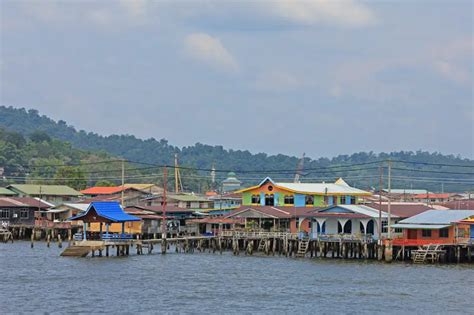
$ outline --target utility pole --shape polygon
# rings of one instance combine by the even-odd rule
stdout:
[[[163,190],[162,211],[162,217],[163,215],[162,222],[162,253],[166,253],[166,245],[167,232],[166,211],[166,207],[167,199],[166,201],[167,181],[167,168],[165,164],[163,171]]]
[[[378,168],[380,169],[379,186],[379,208],[378,227],[378,236],[379,240],[381,239],[382,229],[382,199],[383,181],[383,167],[381,166]]]
[[[388,203],[388,219],[387,226],[388,230],[387,239],[385,250],[385,261],[387,262],[391,262],[393,258],[393,251],[391,227],[391,197],[390,199],[391,191],[391,172],[392,162],[389,158],[388,163],[388,196],[389,194]]]
[[[126,160],[122,159],[122,165],[121,163],[122,168],[121,173],[121,181],[122,185],[121,190],[121,206],[124,207],[124,187],[125,181],[124,183],[125,169],[125,161]]]
[[[388,201],[388,226],[387,224],[388,230],[388,239],[391,240],[391,197],[390,199],[391,191],[391,160],[388,160],[388,192],[389,196]]]

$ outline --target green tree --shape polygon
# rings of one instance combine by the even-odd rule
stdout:
[[[56,184],[66,185],[79,190],[86,188],[87,184],[87,180],[85,175],[83,171],[82,171],[80,167],[66,166],[58,168],[54,177]]]

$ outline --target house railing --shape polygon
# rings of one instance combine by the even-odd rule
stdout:
[[[295,239],[299,238],[297,233],[280,232],[276,232],[254,231],[237,231],[233,230],[229,231],[229,230],[225,231],[225,230],[220,233],[221,236],[226,237],[249,238],[282,238]]]

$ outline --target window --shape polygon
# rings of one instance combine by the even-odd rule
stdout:
[[[431,237],[432,233],[432,231],[430,230],[422,230],[422,237]]]
[[[442,228],[444,229],[440,229],[439,232],[439,237],[442,238],[449,238],[449,228]]]
[[[3,209],[1,210],[0,211],[0,219],[9,219],[10,217],[10,211],[7,209]]]
[[[288,204],[293,205],[294,203],[294,196],[292,195],[285,195],[284,198],[284,204]]]
[[[259,204],[260,202],[260,195],[252,195],[251,199],[251,203],[254,204]]]
[[[268,206],[274,206],[274,195],[272,194],[266,194],[265,197],[265,205]]]
[[[356,202],[357,198],[354,196],[352,196],[350,197],[351,201],[350,199],[350,204],[356,204]]]
[[[346,197],[344,196],[340,196],[340,204],[346,204]]]
[[[27,209],[21,209],[20,212],[20,219],[28,219],[29,217],[29,210]]]
[[[314,205],[314,197],[311,195],[306,195],[305,198],[305,205]]]
[[[328,205],[329,203],[329,197],[328,196],[324,196],[323,199],[324,204]]]
[[[386,221],[382,221],[382,233],[387,233],[388,231],[388,222]]]

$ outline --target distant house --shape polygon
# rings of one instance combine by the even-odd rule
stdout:
[[[186,193],[180,193],[176,194],[166,194],[166,201],[167,205],[171,207],[175,207],[185,209],[212,209],[213,205],[212,201],[207,197],[199,195]],[[146,198],[141,202],[145,205],[150,206],[161,206],[163,203],[163,194],[157,194]]]
[[[418,194],[413,196],[413,200],[418,202],[435,203],[440,203],[447,202],[453,199],[449,193],[428,193],[424,192],[426,193]]]
[[[120,202],[122,198],[122,193],[123,191],[124,202],[125,206],[137,204],[141,202],[141,200],[149,196],[149,192],[142,190],[132,186],[125,186],[102,187],[98,186],[94,187],[91,187],[81,191],[82,194],[88,198],[85,199],[81,202],[106,201],[116,201]]]
[[[16,226],[31,227],[35,225],[35,214],[41,211],[48,209],[50,205],[39,200],[29,197],[0,197],[0,226]]]
[[[456,244],[468,242],[470,235],[469,223],[463,223],[463,221],[469,221],[474,219],[474,210],[429,210],[420,214],[401,221],[392,227],[403,230],[403,235],[399,238],[393,240],[393,245],[415,246],[433,244]]]
[[[72,202],[78,200],[81,195],[81,193],[72,188],[68,186],[62,185],[44,185],[22,184],[13,184],[6,187],[10,190],[16,193],[20,197],[36,197],[55,204],[59,204],[67,202]]]

